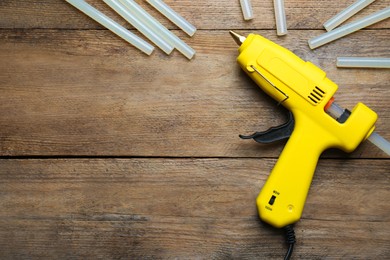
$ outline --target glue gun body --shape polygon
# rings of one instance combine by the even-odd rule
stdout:
[[[346,110],[346,115],[341,119],[337,120],[326,112],[328,107],[332,102],[333,96],[337,90],[337,85],[326,77],[326,73],[311,63],[304,61],[290,51],[259,35],[250,34],[240,46],[237,60],[242,69],[248,74],[261,89],[292,113],[294,120],[293,130],[290,137],[277,162],[262,189],[257,199],[257,205],[260,217],[264,221],[276,227],[283,227],[295,223],[300,219],[318,160],[323,151],[329,148],[337,148],[347,152],[351,152],[374,131],[374,125],[377,119],[376,113],[362,103],[358,103],[352,111]]]

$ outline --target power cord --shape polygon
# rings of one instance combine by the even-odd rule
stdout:
[[[296,241],[295,234],[294,230],[293,225],[289,225],[285,227],[284,227],[286,239],[286,241],[289,247],[287,252],[284,258],[284,260],[289,260],[291,257],[293,251],[294,245]]]

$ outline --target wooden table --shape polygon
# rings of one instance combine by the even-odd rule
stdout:
[[[255,20],[243,22],[239,1],[218,0],[214,1],[165,1],[199,29],[191,39],[142,1],[138,2],[198,52],[191,62],[176,51],[169,57],[158,49],[148,57],[97,24],[62,0],[1,0],[0,8],[0,259],[171,259],[175,258],[218,259],[281,259],[286,250],[282,233],[262,223],[257,216],[255,199],[283,148],[284,143],[265,145],[239,139],[237,134],[247,134],[280,124],[285,120],[284,112],[243,73],[236,63],[237,47],[227,32],[232,28],[241,34],[258,33],[286,47],[325,70],[340,87],[336,96],[338,104],[351,109],[361,100],[378,113],[377,131],[390,140],[390,71],[383,69],[336,69],[336,56],[390,56],[390,19],[315,50],[309,50],[307,40],[323,33],[322,23],[355,1],[307,1],[289,0],[285,2],[289,31],[288,36],[276,37],[272,1],[253,1]],[[302,218],[295,226],[297,241],[294,258],[313,259],[333,258],[352,259],[384,259],[390,256],[390,220],[389,157],[366,141],[351,155],[334,150],[325,152],[318,165]],[[390,0],[378,0],[353,18],[353,20],[389,6]],[[124,26],[133,29],[99,0],[89,1]]]

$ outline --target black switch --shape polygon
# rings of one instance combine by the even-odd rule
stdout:
[[[276,197],[277,196],[272,195],[272,196],[269,201],[269,203],[268,201],[269,205],[273,205],[275,201]]]

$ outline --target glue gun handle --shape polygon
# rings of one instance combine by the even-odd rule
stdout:
[[[296,222],[300,219],[311,183],[319,157],[324,149],[324,145],[320,143],[318,136],[312,132],[306,130],[311,128],[299,128],[297,124],[295,129],[287,143],[270,175],[263,187],[257,199],[257,204],[260,217],[262,220],[276,227],[283,227]]]

